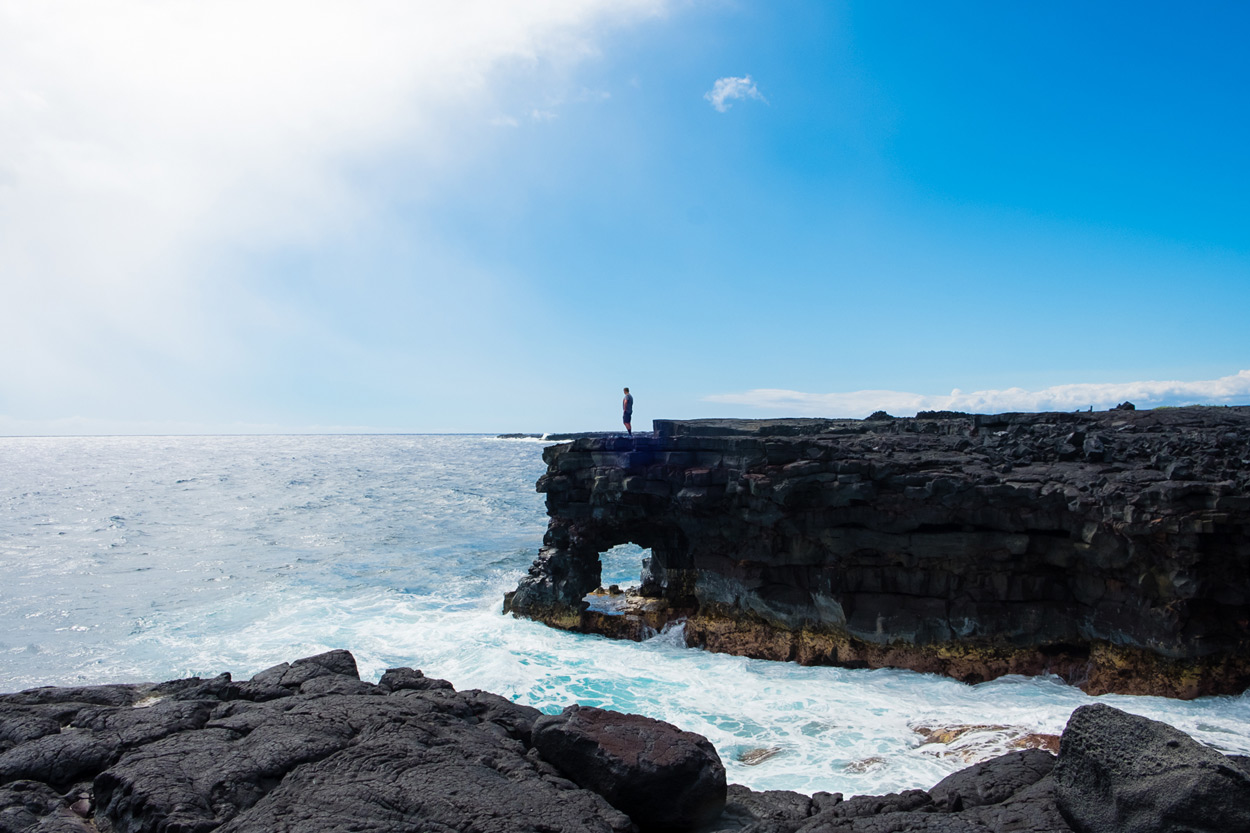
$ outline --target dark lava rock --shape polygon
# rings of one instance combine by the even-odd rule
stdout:
[[[13,781],[0,788],[0,833],[14,833],[33,829],[44,819],[56,813],[65,806],[60,794],[44,784],[32,781]]]
[[[1072,830],[1059,810],[1054,779],[1049,775],[1026,787],[1000,803],[977,808],[973,813],[989,830],[1004,833],[1067,833]]]
[[[434,720],[400,709],[358,736],[352,744],[294,771],[250,809],[219,828],[222,833],[260,833],[322,831],[397,833],[426,833],[474,830],[484,833],[601,831],[622,833],[632,827],[627,817],[613,810],[601,797],[585,790],[568,789],[562,779],[552,779],[521,753],[519,745],[490,733],[457,731],[457,723]]]
[[[1023,761],[1012,754],[977,765],[976,772],[957,782],[946,779],[943,789],[929,791],[934,800],[930,802],[910,791],[893,796],[851,798],[847,801],[854,809],[851,815],[834,811],[817,814],[794,833],[1071,833],[1072,829],[1058,811],[1053,778],[1046,776],[1013,790],[1011,784],[1026,784],[1044,764],[1041,758]],[[957,784],[963,792],[983,798],[988,802],[974,807],[970,802],[957,810],[948,802]],[[869,812],[876,804],[881,812]]]
[[[974,818],[920,813],[894,813],[885,815],[838,819],[818,818],[799,828],[795,833],[998,833]]]
[[[797,830],[811,815],[813,807],[812,798],[797,792],[775,790],[756,792],[740,785],[733,784],[728,787],[725,809],[711,829],[715,831],[766,831],[773,833]]]
[[[208,680],[196,677],[166,682],[153,687],[151,696],[174,700],[231,700],[240,698],[239,686],[232,681],[232,675],[227,672]]]
[[[476,690],[469,690],[461,694],[483,726],[488,730],[500,732],[506,736],[520,741],[529,747],[534,724],[543,714],[534,708],[514,703],[501,696],[488,692]]]
[[[840,794],[818,793],[810,797],[786,791],[755,792],[739,785],[730,785],[726,807],[720,818],[700,833],[1071,833],[1072,829],[1059,811],[1054,780],[1049,774],[1056,757],[1042,750],[1024,750],[989,760],[948,777],[929,791],[912,790],[883,796],[857,796],[844,800]]]
[[[948,776],[928,791],[936,804],[947,811],[956,812],[968,808],[1000,803],[1049,774],[1054,765],[1055,757],[1048,752],[1038,749],[1028,749],[1007,754],[975,765]]]
[[[422,671],[405,667],[387,670],[382,676],[378,683],[379,687],[389,692],[405,690],[453,689],[452,683],[444,680],[425,677]]]
[[[928,809],[934,803],[932,797],[924,790],[909,790],[904,792],[879,796],[855,796],[839,803],[826,813],[822,814],[821,818],[845,819],[896,813],[912,812],[917,810]]]
[[[411,668],[391,669],[377,686],[359,680],[349,654],[334,652],[261,672],[261,681],[235,685],[228,676],[143,685],[39,689],[0,697],[0,833],[636,833],[653,830],[704,833],[1215,833],[1250,831],[1250,778],[1245,757],[1223,757],[1168,726],[1099,705],[1079,708],[1062,737],[1058,761],[1040,749],[1011,753],[951,775],[930,790],[855,797],[727,787],[719,757],[706,739],[648,718],[574,706],[553,717],[481,690],[460,692]]]
[[[543,450],[547,470],[536,485],[546,496],[549,527],[536,561],[505,602],[505,610],[568,630],[636,639],[681,618],[689,646],[758,658],[849,667],[900,667],[952,676],[971,684],[1009,674],[1055,674],[1089,691],[1188,697],[1242,693],[1250,683],[1250,448],[1250,407],[1197,407],[1141,411],[976,415],[930,411],[915,418],[852,420],[656,420],[654,437],[580,439]],[[586,604],[585,596],[601,584],[600,554],[630,541],[651,551],[640,578],[647,606],[608,616]]]
[[[343,650],[335,650],[318,655],[298,660],[293,663],[283,663],[260,672],[252,677],[251,682],[263,685],[297,689],[306,682],[317,677],[333,676],[360,679],[354,657],[350,652]]]
[[[575,783],[603,795],[615,807],[626,813],[645,831],[683,831],[715,820],[726,806],[725,770],[713,746],[704,738],[654,719],[573,705],[559,715],[540,717],[533,726],[533,746]]]
[[[817,815],[797,830],[803,833],[831,833],[835,831],[868,831],[886,833],[897,831],[933,831],[976,830],[981,828],[967,826],[974,820],[934,815],[936,808],[930,795],[922,790],[910,790],[900,793],[877,796],[856,796],[838,803],[830,809]]]
[[[123,747],[117,737],[89,732],[67,732],[41,737],[17,746],[0,755],[0,783],[18,780],[39,781],[57,787],[66,786],[83,777],[90,778],[116,760]]]
[[[0,754],[16,745],[48,735],[57,734],[61,728],[61,722],[50,714],[40,712],[29,707],[0,705]]]
[[[601,795],[577,787],[527,746],[537,711],[485,692],[456,693],[450,684],[409,669],[391,669],[385,686],[362,682],[350,652],[335,651],[265,670],[246,683],[234,684],[228,675],[147,685],[38,689],[0,697],[0,831],[153,833],[373,831],[428,833],[474,830],[484,833],[630,833],[636,826]]]
[[[150,690],[152,686],[115,684],[113,685],[61,687],[41,687],[20,692],[0,695],[0,704],[9,705],[25,705],[67,704],[72,708],[81,704],[116,706],[131,705],[143,698]]]
[[[1250,830],[1250,777],[1233,760],[1165,724],[1099,704],[1080,707],[1074,712],[1062,736],[1059,757],[1054,770],[1060,809],[1075,830],[1085,833],[1225,833]]]

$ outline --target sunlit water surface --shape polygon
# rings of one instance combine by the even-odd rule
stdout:
[[[930,786],[974,757],[1000,753],[1021,730],[1058,734],[1074,707],[1096,701],[1160,719],[1226,751],[1250,753],[1250,697],[1221,697],[1189,702],[1115,696],[1092,698],[1053,679],[1006,678],[975,686],[911,672],[808,668],[688,650],[672,632],[640,644],[563,633],[500,614],[502,594],[514,587],[538,550],[547,519],[533,483],[542,472],[541,443],[476,436],[272,436],[266,437],[0,438],[0,691],[41,685],[149,681],[232,672],[239,680],[271,665],[334,648],[351,649],[365,679],[376,680],[387,667],[410,665],[464,688],[483,688],[552,713],[573,702],[650,715],[709,737],[725,761],[731,781],[762,789],[879,793]],[[641,552],[626,547],[605,560],[605,582],[636,583]],[[917,726],[969,725],[1013,727],[979,730],[951,746],[924,743]]]

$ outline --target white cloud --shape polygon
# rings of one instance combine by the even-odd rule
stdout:
[[[306,251],[366,224],[396,177],[361,176],[394,161],[409,201],[421,197],[423,178],[464,164],[492,125],[510,125],[512,117],[489,118],[540,67],[570,67],[596,53],[595,41],[606,30],[660,13],[667,0],[460,0],[451,4],[380,0],[346,4],[324,0],[216,0],[210,3],[155,3],[144,0],[0,0],[0,357],[0,411],[62,416],[94,396],[124,398],[146,379],[154,392],[175,376],[191,376],[241,348],[236,330],[293,321],[291,308],[264,308],[263,291],[245,285],[229,265],[264,252]]]
[[[741,77],[724,77],[716,80],[712,89],[703,96],[718,112],[725,113],[732,105],[732,101],[736,99],[753,99],[767,102],[763,95],[759,91],[749,75]]]
[[[880,409],[897,416],[911,416],[921,410],[949,410],[976,413],[988,413],[1085,410],[1090,407],[1102,410],[1129,400],[1139,407],[1193,404],[1250,404],[1250,370],[1243,370],[1236,374],[1208,381],[1146,381],[1102,384],[1092,383],[1061,385],[1035,391],[1017,388],[966,393],[956,388],[948,395],[933,395],[884,390],[867,390],[843,393],[818,394],[776,389],[758,389],[736,394],[723,394],[704,397],[705,401],[785,412],[794,415],[862,418]]]

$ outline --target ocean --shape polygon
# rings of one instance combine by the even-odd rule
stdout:
[[[553,714],[571,702],[649,715],[709,737],[727,766],[729,780],[752,788],[873,794],[928,787],[969,763],[999,754],[1027,733],[1059,734],[1074,708],[1096,701],[1167,722],[1224,751],[1250,754],[1250,695],[1186,701],[1111,695],[1094,698],[1053,678],[1009,677],[973,686],[908,671],[812,668],[712,654],[684,647],[679,630],[637,644],[566,633],[500,614],[502,598],[534,560],[546,525],[543,501],[533,485],[543,470],[541,442],[458,435],[0,438],[0,692],[49,685],[154,681],[231,672],[239,680],[274,664],[340,647],[353,651],[365,680],[375,681],[389,667],[412,666],[461,688],[482,688]],[[627,545],[605,554],[604,583],[636,584],[643,551]],[[947,743],[927,743],[924,730],[945,729]]]

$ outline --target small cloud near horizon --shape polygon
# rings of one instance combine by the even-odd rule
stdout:
[[[767,103],[766,99],[759,91],[749,75],[741,77],[723,77],[716,80],[712,89],[703,96],[718,112],[725,113],[732,105],[732,101],[736,99],[755,99]]]
[[[886,390],[869,390],[822,394],[776,389],[757,389],[741,393],[709,395],[703,401],[782,411],[805,416],[830,416],[862,418],[881,409],[896,416],[912,416],[921,410],[946,410],[979,413],[1065,411],[1093,409],[1104,410],[1128,400],[1141,408],[1194,404],[1250,404],[1250,370],[1242,370],[1236,374],[1212,380],[1196,381],[1142,381],[1122,383],[1088,383],[1059,385],[1035,391],[1018,388],[969,392],[955,389],[948,395],[934,395]]]

